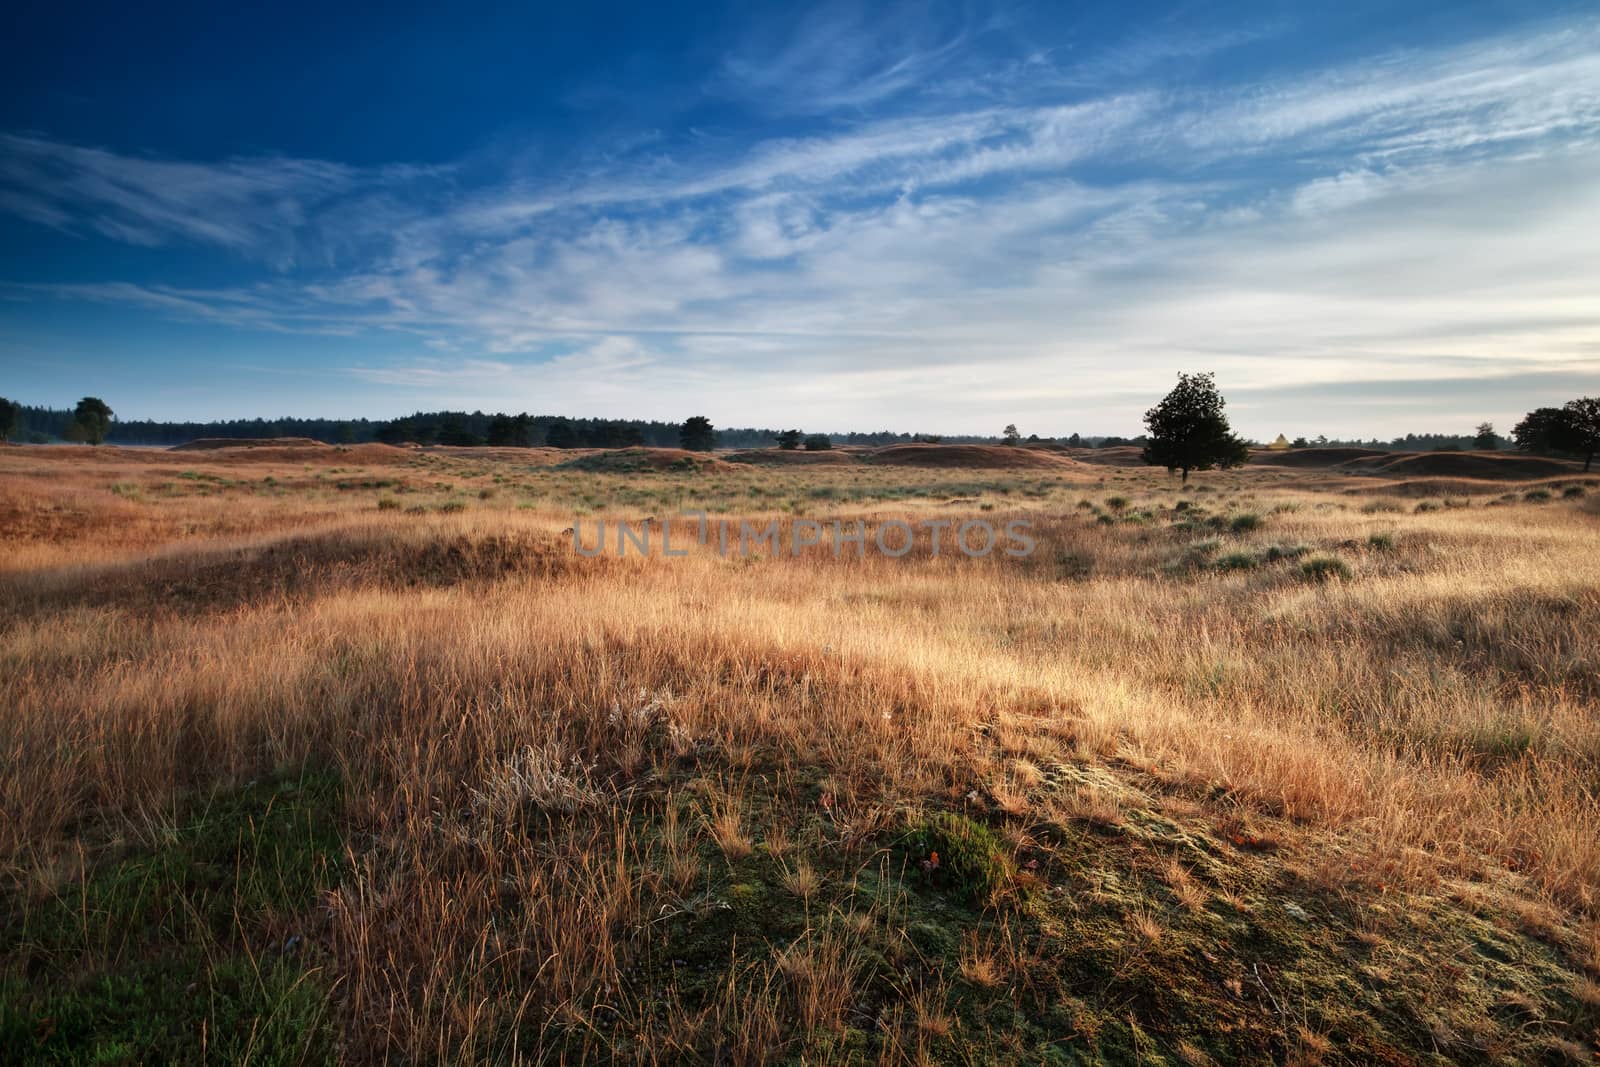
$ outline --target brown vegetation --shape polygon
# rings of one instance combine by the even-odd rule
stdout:
[[[296,978],[241,1031],[308,999],[306,1041],[343,1060],[926,1061],[1085,1059],[1283,1062],[1332,1045],[1356,1062],[1528,1061],[1594,1053],[1600,952],[1600,578],[1594,490],[1575,478],[1530,497],[1390,508],[1385,479],[1258,468],[1197,475],[1185,492],[1161,472],[1096,468],[1019,448],[1043,464],[983,475],[871,463],[772,470],[671,453],[594,470],[427,449],[363,467],[333,448],[316,462],[264,450],[256,463],[130,450],[7,449],[1,462],[0,869],[7,915],[0,1033],[45,1048],[67,1034],[71,1000],[188,943],[206,907],[133,908],[161,936],[132,949],[111,888],[152,883],[218,903],[203,947],[160,972],[220,1042],[233,952],[263,990],[284,967]],[[581,558],[570,550],[573,519],[664,517],[684,507],[749,518],[1030,519],[1040,543],[1032,557],[722,559],[710,544],[681,559]],[[288,884],[292,849],[244,851],[277,806],[324,819],[335,843],[306,865],[306,893],[214,888],[257,868]],[[200,821],[232,804],[250,816],[221,835],[223,860],[166,861]]]

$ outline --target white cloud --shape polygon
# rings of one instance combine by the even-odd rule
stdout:
[[[849,48],[850,20],[834,11],[763,65],[735,59],[723,74],[744,89],[799,84],[782,109],[847,111],[815,134],[736,145],[713,139],[677,155],[628,153],[581,174],[457,189],[455,172],[267,159],[206,164],[136,158],[30,138],[0,137],[0,207],[44,225],[141,244],[182,241],[225,248],[284,268],[251,287],[212,290],[120,283],[12,287],[11,294],[116,303],[245,328],[300,332],[391,331],[417,338],[440,355],[350,371],[368,385],[545,409],[580,404],[666,416],[728,396],[720,421],[783,423],[796,404],[827,414],[835,426],[882,424],[890,411],[915,411],[919,426],[982,430],[1008,410],[1044,431],[1130,429],[1148,392],[1178,369],[1214,369],[1257,394],[1240,412],[1246,429],[1268,435],[1284,412],[1317,410],[1294,390],[1315,383],[1482,379],[1519,371],[1568,374],[1600,371],[1592,297],[1600,272],[1600,30],[1593,24],[1361,61],[1336,69],[1189,96],[1143,90],[1048,104],[920,93],[918,108],[864,119],[853,112],[867,103],[897,101],[928,81],[927,61],[971,29],[912,45],[898,61],[876,39]],[[1352,407],[1344,432],[1378,425]]]

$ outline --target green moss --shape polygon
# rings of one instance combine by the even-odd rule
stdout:
[[[1005,893],[1012,885],[1017,872],[1008,852],[990,828],[958,813],[942,812],[921,823],[912,832],[908,840],[911,857],[924,870],[931,884],[955,888],[972,902],[980,905],[990,903]]]
[[[0,1046],[38,1063],[200,1062],[315,1063],[334,1059],[334,1032],[326,1008],[328,989],[310,921],[320,893],[339,879],[341,845],[333,820],[339,785],[331,775],[308,774],[255,785],[195,806],[154,843],[103,864],[82,883],[40,900],[7,899],[8,923],[0,943],[0,956],[9,961],[0,976]]]

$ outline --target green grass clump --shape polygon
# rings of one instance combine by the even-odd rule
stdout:
[[[1525,493],[1523,498],[1525,501],[1539,503],[1545,502],[1551,499],[1552,495],[1549,490],[1543,489],[1534,489]]]
[[[1565,499],[1581,498],[1585,495],[1586,491],[1583,486],[1574,485],[1565,488],[1562,492],[1561,496]]]
[[[1261,562],[1253,553],[1245,552],[1233,552],[1221,557],[1216,561],[1215,566],[1218,570],[1227,571],[1238,571],[1254,569]]]
[[[1231,530],[1236,533],[1256,530],[1261,526],[1262,521],[1259,515],[1252,513],[1244,513],[1234,517],[1229,524]]]
[[[1331,557],[1316,557],[1301,563],[1301,574],[1312,581],[1324,581],[1335,578],[1342,579],[1349,579],[1352,573],[1349,567],[1341,560]]]
[[[1305,545],[1297,544],[1295,545],[1272,545],[1266,551],[1264,557],[1266,562],[1277,562],[1281,560],[1295,560],[1305,555],[1311,550]]]
[[[988,827],[958,813],[941,812],[923,822],[912,831],[909,842],[912,859],[921,864],[933,884],[954,887],[971,902],[980,905],[991,903],[1011,888],[1016,872],[1008,850]]]
[[[1374,533],[1369,536],[1367,543],[1370,548],[1377,550],[1393,550],[1395,542],[1393,535],[1388,533]]]

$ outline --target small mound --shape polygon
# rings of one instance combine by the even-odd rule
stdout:
[[[1258,450],[1252,453],[1251,460],[1252,464],[1293,467],[1330,467],[1365,460],[1392,456],[1396,454],[1380,450],[1357,448],[1305,448],[1286,451]]]
[[[307,448],[317,450],[325,450],[335,447],[313,439],[302,437],[288,437],[252,439],[218,437],[216,438],[201,438],[171,447],[170,451],[209,451],[240,448]]]
[[[1057,455],[1022,447],[997,445],[979,445],[908,444],[882,447],[863,457],[876,464],[937,468],[1034,469],[1067,470],[1079,465],[1074,461]]]
[[[1137,446],[1113,446],[1102,448],[1080,448],[1068,450],[1066,454],[1074,460],[1090,465],[1128,467],[1145,466],[1142,447]]]
[[[637,448],[591,450],[555,466],[561,469],[606,473],[626,473],[648,471],[715,471],[732,469],[729,464],[706,453],[669,448],[635,447]]]
[[[724,457],[730,463],[783,466],[788,465],[852,465],[859,462],[858,456],[849,452],[834,450],[811,451],[772,449],[759,449],[732,453]]]
[[[1581,465],[1568,461],[1511,453],[1439,452],[1435,453],[1405,453],[1388,460],[1362,465],[1375,473],[1394,476],[1440,478],[1465,478],[1491,480],[1518,480],[1554,477],[1578,471]]]
[[[489,534],[358,525],[297,534],[241,548],[202,546],[187,552],[84,570],[68,570],[31,585],[10,587],[10,610],[36,611],[45,606],[112,606],[133,611],[225,612],[259,599],[309,600],[346,590],[445,587],[476,581],[495,581],[517,574],[553,577],[607,563],[577,558],[562,539],[540,532],[512,530]]]

